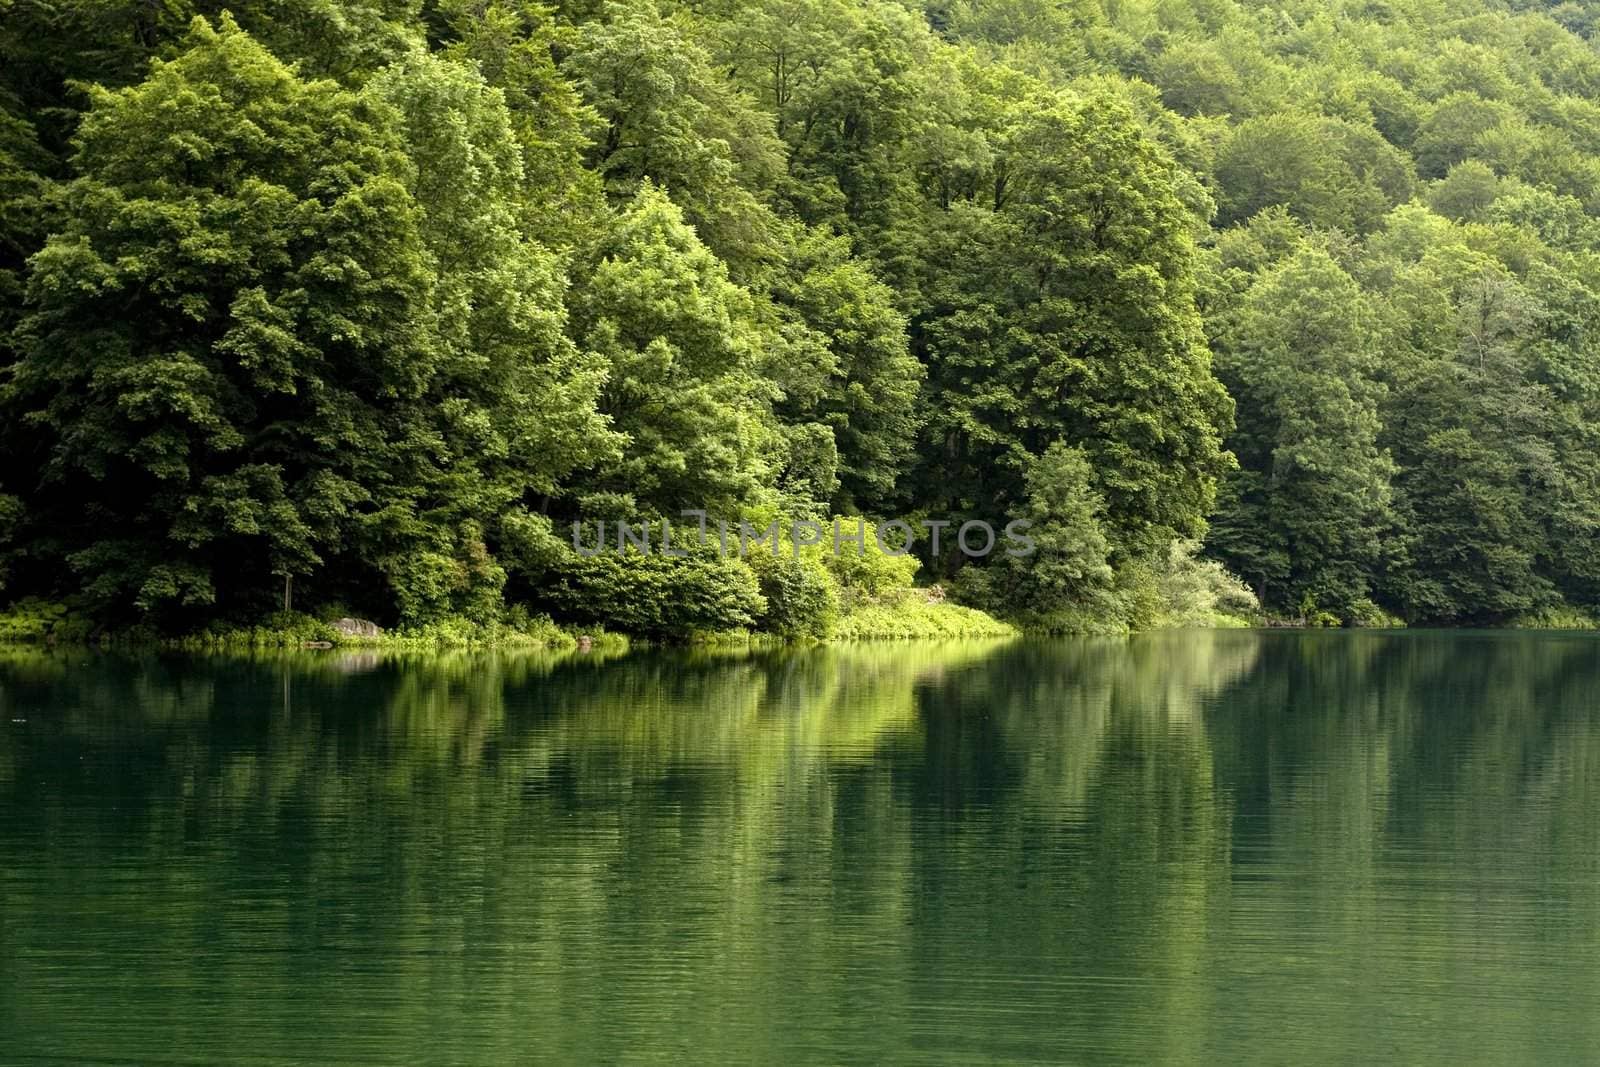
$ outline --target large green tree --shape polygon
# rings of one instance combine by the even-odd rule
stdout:
[[[778,410],[787,422],[823,428],[838,460],[836,509],[842,513],[887,511],[899,479],[911,462],[920,424],[919,391],[925,372],[910,350],[906,318],[895,308],[894,294],[861,261],[850,255],[847,241],[811,229],[794,240],[783,272],[771,281],[771,296],[795,321],[786,333],[792,343],[776,347],[769,363],[771,377],[786,388]]]
[[[920,316],[916,333],[933,395],[916,490],[933,506],[988,518],[1022,503],[1029,459],[1059,441],[1082,449],[1094,471],[1094,489],[1105,499],[1107,528],[1118,551],[1137,555],[1164,548],[1171,537],[1201,533],[1225,459],[1220,437],[1231,423],[1231,402],[1213,376],[1195,301],[1196,256],[1186,210],[1175,193],[1172,162],[1116,96],[1100,89],[1082,97],[1050,95],[1035,101],[1007,132],[984,198],[953,204],[941,234],[943,262],[949,265],[932,307]]]
[[[74,172],[58,203],[61,225],[34,259],[19,359],[4,401],[39,436],[43,460],[34,499],[65,560],[89,594],[106,606],[150,612],[257,605],[289,576],[323,574],[353,580],[392,548],[371,516],[442,476],[439,431],[429,393],[448,354],[439,337],[432,266],[409,185],[415,174],[387,107],[331,83],[303,81],[225,16],[217,28],[197,19],[176,59],[156,62],[145,82],[120,90],[97,90],[75,140]]]
[[[1219,372],[1238,402],[1238,428],[1228,441],[1240,465],[1230,479],[1212,533],[1213,549],[1254,586],[1265,604],[1294,613],[1306,604],[1346,615],[1370,593],[1370,580],[1382,560],[1382,538],[1389,524],[1391,460],[1380,447],[1378,353],[1372,341],[1374,316],[1355,281],[1320,249],[1306,247],[1256,280],[1219,351]]]
[[[409,184],[417,209],[417,224],[432,278],[432,322],[440,355],[424,400],[437,413],[430,448],[436,479],[419,483],[414,494],[389,499],[379,514],[390,535],[412,548],[382,558],[405,615],[414,618],[454,610],[485,617],[497,611],[499,565],[493,557],[505,516],[544,510],[575,473],[616,457],[619,441],[595,407],[608,368],[596,357],[579,352],[565,334],[565,275],[559,258],[524,232],[523,158],[502,93],[466,64],[418,54],[379,73],[369,84],[369,93],[395,108],[412,166]]]
[[[628,439],[620,460],[599,466],[588,484],[589,491],[629,499],[650,517],[698,507],[733,519],[767,495],[783,462],[783,442],[770,408],[777,390],[758,373],[764,336],[750,293],[729,279],[727,267],[708,250],[664,191],[647,182],[612,222],[574,289],[574,324],[580,345],[604,361],[609,375],[601,397],[602,409]],[[600,513],[598,519],[629,517]]]
[[[706,245],[732,268],[738,281],[747,282],[773,253],[771,219],[756,192],[771,186],[782,166],[782,153],[769,117],[759,111],[739,89],[715,69],[709,53],[694,37],[687,19],[663,17],[651,3],[607,3],[603,17],[585,25],[564,70],[576,80],[586,102],[601,118],[587,160],[619,202],[632,197],[647,180],[677,202]]]

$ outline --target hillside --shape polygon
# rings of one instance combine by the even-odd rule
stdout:
[[[1414,2],[1314,3],[806,0],[590,3],[127,3],[0,1],[0,599],[62,598],[96,619],[182,630],[294,608],[410,624],[536,616],[660,635],[740,627],[821,637],[842,611],[901,602],[910,562],[796,544],[787,524],[896,520],[914,535],[922,584],[1029,627],[1057,630],[1136,628],[1250,610],[1325,621],[1478,624],[1580,618],[1600,606],[1600,68],[1590,8]],[[584,555],[569,536],[573,524],[685,522],[684,509],[782,534],[744,559],[696,545],[687,557]],[[1037,552],[968,554],[955,544],[962,524],[1023,521]]]

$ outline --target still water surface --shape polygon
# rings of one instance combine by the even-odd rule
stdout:
[[[1480,1063],[1591,1061],[1600,1051],[1600,637],[1564,635],[1198,632],[1104,641],[883,645],[763,654],[661,653],[622,658],[464,655],[406,659],[334,653],[256,660],[0,652],[0,1063],[419,1064],[524,1062],[1011,1063],[1027,1062]]]

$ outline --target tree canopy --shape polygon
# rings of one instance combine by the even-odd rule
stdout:
[[[620,626],[803,626],[785,590],[831,605],[834,594],[814,564],[593,563],[565,537],[573,522],[673,518],[687,508],[734,525],[789,517],[1034,524],[1040,559],[976,558],[918,539],[924,575],[1003,615],[1139,625],[1169,591],[1234,572],[1283,617],[1488,623],[1600,605],[1600,152],[1600,61],[1588,6],[1491,5],[1479,0],[1295,3],[979,0],[516,0],[290,4],[12,0],[0,6],[0,437],[12,461],[0,476],[0,596],[72,596],[102,618],[178,627],[259,616],[294,596],[396,622],[497,618],[513,606],[575,618],[610,596]]]

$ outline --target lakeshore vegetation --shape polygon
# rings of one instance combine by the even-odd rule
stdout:
[[[0,600],[17,635],[137,627],[156,633],[314,632],[319,620],[350,614],[411,632],[614,633],[662,639],[745,630],[788,638],[1132,629],[1267,615],[1327,624],[1586,624],[1600,600],[1600,6],[1474,0],[1321,0],[1265,5],[1219,0],[424,0],[161,0],[0,0]],[[687,508],[733,523],[1028,520],[1037,552],[970,560],[955,550],[773,546],[745,557],[576,552],[572,523],[675,519]]]

